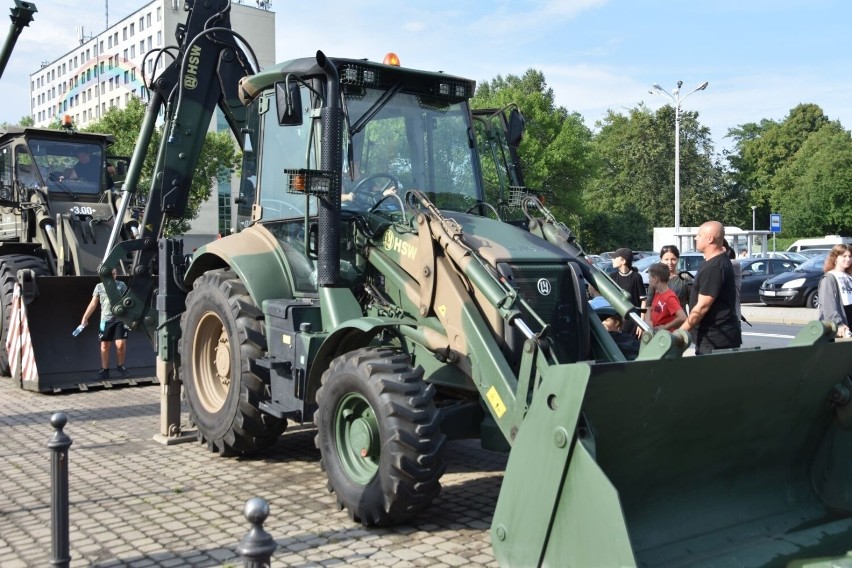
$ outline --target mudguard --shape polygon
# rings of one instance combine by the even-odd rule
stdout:
[[[208,270],[229,267],[237,274],[258,306],[268,298],[293,298],[293,278],[287,261],[278,242],[272,234],[260,225],[253,225],[236,234],[221,238],[200,247],[194,255],[185,279],[186,286],[190,289],[195,279]]]

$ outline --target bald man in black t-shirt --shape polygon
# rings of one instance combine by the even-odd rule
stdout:
[[[720,222],[710,221],[701,225],[695,238],[697,249],[704,254],[705,260],[697,272],[691,295],[689,316],[680,328],[687,331],[696,330],[696,354],[706,354],[718,349],[739,347],[742,343],[740,322],[736,309],[737,305],[736,288],[733,267],[724,249],[724,229]]]

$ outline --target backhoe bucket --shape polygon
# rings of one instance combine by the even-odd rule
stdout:
[[[35,279],[37,294],[28,305],[18,300],[13,310],[13,321],[7,343],[12,377],[26,390],[53,392],[71,389],[85,390],[94,386],[130,385],[156,382],[154,349],[146,336],[131,332],[127,340],[126,367],[129,376],[123,378],[117,370],[114,346],[110,354],[110,378],[105,381],[98,378],[100,363],[100,344],[98,336],[99,310],[90,318],[90,323],[78,337],[72,336],[72,332],[78,325],[100,279],[95,276],[39,276]]]
[[[696,357],[622,363],[560,365],[548,370],[514,442],[492,526],[492,542],[502,566],[714,566],[725,567],[851,565],[852,525],[852,341],[763,350],[728,352]]]

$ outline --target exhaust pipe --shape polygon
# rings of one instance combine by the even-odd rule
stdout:
[[[326,105],[322,108],[320,117],[323,134],[321,144],[321,170],[332,173],[337,183],[332,183],[328,195],[319,198],[318,225],[318,253],[317,284],[321,287],[339,287],[340,257],[340,213],[341,209],[340,180],[342,173],[342,135],[344,124],[344,116],[340,101],[340,90],[337,70],[322,51],[317,51],[316,58],[318,64],[327,76]]]

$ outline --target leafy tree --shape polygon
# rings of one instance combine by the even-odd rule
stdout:
[[[852,137],[836,123],[828,123],[809,135],[793,158],[781,167],[773,182],[776,191],[772,199],[772,207],[784,217],[785,231],[795,235],[852,234]]]
[[[594,168],[594,163],[590,153],[591,132],[584,124],[581,116],[555,104],[555,97],[552,88],[548,87],[543,73],[530,68],[523,76],[510,75],[497,77],[490,81],[480,84],[471,102],[472,108],[501,108],[511,103],[517,104],[525,117],[526,131],[520,147],[520,152],[526,185],[547,197],[549,207],[569,225],[576,224],[582,205],[582,191]]]
[[[597,241],[599,249],[611,249],[616,247],[649,248],[653,226],[674,226],[674,178],[675,156],[674,136],[675,112],[672,106],[664,106],[652,113],[644,104],[629,110],[627,115],[610,111],[605,118],[597,123],[599,130],[592,143],[600,165],[597,176],[589,183],[584,199],[590,223],[584,233],[587,242]],[[682,111],[680,123],[680,180],[681,226],[695,226],[709,219],[717,219],[728,225],[740,221],[742,199],[725,175],[720,163],[714,159],[709,129],[699,124],[697,113]],[[606,216],[616,219],[614,226],[622,230],[600,232]],[[599,235],[588,235],[595,230]]]
[[[816,132],[829,123],[821,108],[814,104],[800,104],[792,109],[787,117],[781,122],[763,120],[759,124],[749,123],[728,131],[728,136],[736,141],[736,152],[729,157],[735,183],[748,194],[749,205],[756,205],[759,219],[768,221],[772,207],[778,204],[784,197],[778,193],[783,190],[776,176],[781,169],[791,162],[810,135]]]
[[[185,233],[190,227],[189,221],[197,217],[199,206],[211,196],[214,181],[224,176],[226,179],[238,164],[238,150],[229,131],[207,133],[193,178],[186,215],[183,219],[170,220],[166,229],[166,234],[175,235]],[[99,120],[84,130],[112,134],[116,140],[109,153],[118,156],[132,156],[135,148],[137,136],[141,129],[145,114],[146,108],[138,98],[131,98],[126,108],[122,109],[113,107]],[[153,133],[150,145],[146,153],[138,184],[138,193],[145,197],[151,189],[151,179],[159,146],[162,136],[162,128],[157,128]]]
[[[34,125],[34,121],[31,116],[24,115],[16,124],[11,124],[5,121],[0,123],[0,127],[5,128],[16,125],[23,127],[30,127]]]

